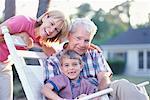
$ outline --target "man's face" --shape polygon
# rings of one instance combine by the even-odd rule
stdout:
[[[68,37],[69,43],[69,49],[73,50],[80,54],[80,55],[84,54],[87,50],[91,42],[91,38],[92,40],[91,36],[92,38],[91,34],[86,31],[85,30],[80,24],[77,29],[76,27],[76,32],[72,33],[70,33]]]

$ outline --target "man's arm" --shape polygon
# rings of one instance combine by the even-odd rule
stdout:
[[[98,86],[99,90],[102,90],[108,88],[111,82],[112,73],[108,72],[99,72],[97,75],[98,80],[99,84]]]

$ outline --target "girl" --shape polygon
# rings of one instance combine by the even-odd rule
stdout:
[[[25,49],[33,47],[33,43],[37,43],[43,50],[47,55],[50,55],[54,53],[56,51],[50,46],[51,42],[58,42],[62,41],[65,36],[67,35],[68,27],[68,23],[64,15],[59,11],[51,11],[43,14],[40,18],[36,20],[29,17],[23,16],[22,15],[16,16],[10,18],[0,25],[0,27],[3,26],[7,26],[9,30],[9,33],[13,35],[20,35],[24,40],[28,46],[23,48],[21,47],[17,47],[17,49]],[[11,65],[12,65],[11,61],[8,58],[9,52],[3,38],[2,30],[0,28],[0,100],[12,100],[13,98],[12,93],[13,95],[13,78]]]

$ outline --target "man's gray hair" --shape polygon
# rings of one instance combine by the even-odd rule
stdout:
[[[76,31],[77,26],[78,27],[82,27],[79,25],[82,25],[83,29],[84,27],[86,31],[94,36],[96,34],[97,28],[98,27],[94,24],[95,23],[90,20],[91,19],[85,18],[76,18],[71,24],[69,31],[71,33],[77,32]]]

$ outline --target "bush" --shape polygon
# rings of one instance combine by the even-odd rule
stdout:
[[[123,73],[125,69],[125,62],[120,60],[112,60],[108,61],[108,62],[113,72],[113,74],[123,74]]]

